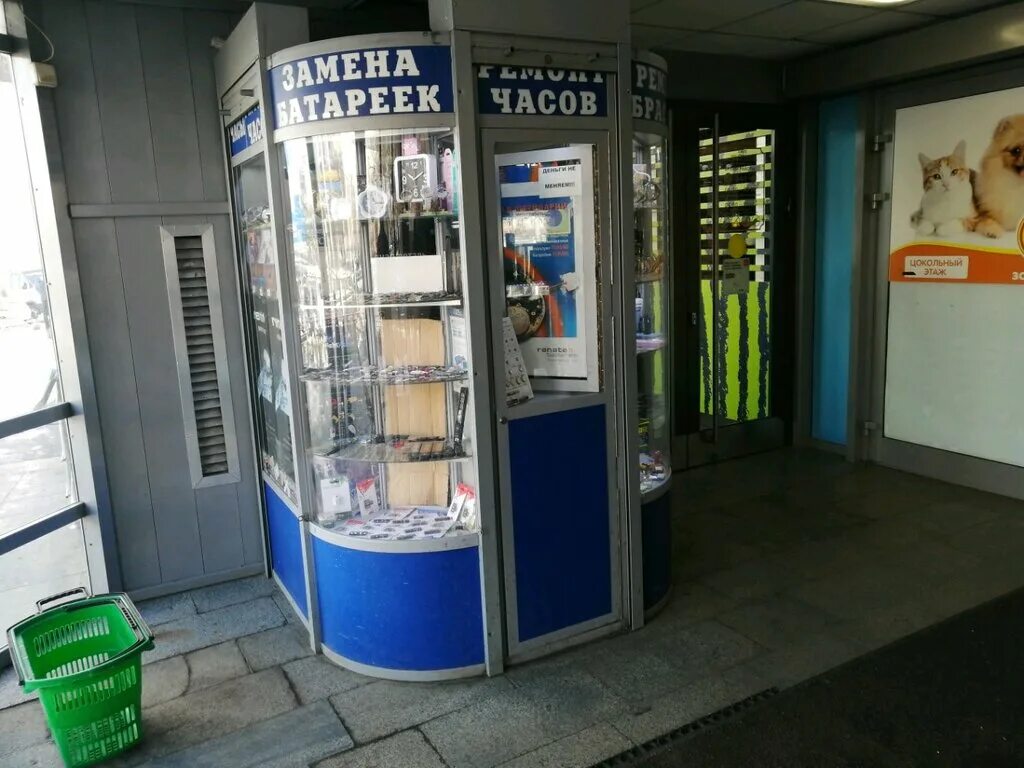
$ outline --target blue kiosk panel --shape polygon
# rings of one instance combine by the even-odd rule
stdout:
[[[264,489],[267,511],[267,525],[272,569],[304,616],[308,617],[302,552],[301,533],[299,520],[271,486],[264,481]]]
[[[386,552],[352,549],[312,536],[323,646],[346,660],[385,670],[419,672],[452,670],[484,664],[483,627],[478,546],[423,552]]]
[[[612,611],[612,576],[605,406],[595,406],[512,420],[509,424],[512,508],[518,641],[523,642],[607,615]]]
[[[645,610],[649,610],[659,605],[667,597],[671,584],[672,537],[670,493],[664,493],[657,498],[641,506],[643,558],[643,597]]]

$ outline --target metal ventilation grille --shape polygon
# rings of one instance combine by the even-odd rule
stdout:
[[[200,466],[204,477],[227,473],[229,469],[219,386],[209,295],[203,253],[202,238],[194,236],[177,236],[174,241],[192,397],[195,415]]]
[[[211,226],[161,227],[164,257],[187,444],[194,488],[237,480],[237,456],[228,380],[219,292]]]

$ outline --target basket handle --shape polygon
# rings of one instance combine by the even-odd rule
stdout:
[[[43,611],[43,605],[75,595],[81,595],[85,598],[92,597],[88,588],[84,586],[80,586],[60,593],[55,594],[35,602],[37,613]]]

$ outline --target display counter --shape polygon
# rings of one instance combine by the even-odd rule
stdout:
[[[643,596],[645,609],[650,616],[667,601],[671,584],[671,505],[668,493],[671,487],[669,396],[669,296],[670,292],[668,122],[665,96],[667,72],[664,60],[650,53],[640,52],[635,55],[633,63],[633,105],[634,131],[632,143],[633,196],[632,223],[634,249],[638,460],[643,549]]]
[[[635,300],[609,278],[635,266],[621,248],[631,183],[620,174],[619,89],[630,70],[615,44],[563,44],[549,55],[543,71],[530,64],[533,54],[504,54],[464,32],[396,33],[266,47],[295,9],[255,5],[217,55],[238,256],[270,571],[306,625],[312,647],[340,665],[363,674],[399,680],[434,680],[497,673],[510,664],[628,628],[641,587],[623,576],[640,540],[623,535],[634,507],[619,491],[635,485],[620,442],[637,424],[618,429],[623,344],[613,321],[635,305],[638,313],[638,368],[644,388],[637,415],[649,439],[641,445],[646,499],[668,480],[665,412],[664,143],[635,144],[637,258],[643,269]],[[582,488],[566,480],[580,475],[593,481]]]

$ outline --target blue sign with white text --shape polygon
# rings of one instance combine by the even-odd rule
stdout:
[[[259,105],[255,105],[234,121],[228,127],[231,157],[235,157],[264,138],[262,112]]]
[[[477,65],[478,105],[480,114],[527,115],[548,115],[582,117],[607,117],[607,83],[605,75],[601,72],[517,66]]]
[[[373,49],[320,54],[275,66],[270,72],[270,100],[273,106],[275,129],[321,120],[406,113],[413,114],[454,112],[454,104],[450,48],[443,46],[426,45]]]
[[[667,93],[667,75],[666,71],[654,65],[639,61],[632,61],[633,74],[632,93],[633,106],[632,115],[634,119],[650,120],[661,123],[667,123],[666,97]]]

